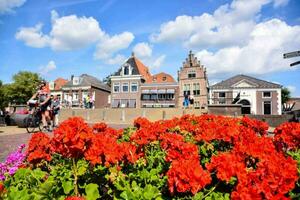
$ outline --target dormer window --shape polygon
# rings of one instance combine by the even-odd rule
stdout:
[[[73,85],[79,85],[81,81],[81,78],[79,77],[74,77],[73,80]]]
[[[167,81],[165,80],[167,79],[165,75],[162,79],[162,81]]]
[[[132,74],[132,70],[131,66],[127,63],[123,66],[122,72],[123,70],[123,75],[131,75]]]

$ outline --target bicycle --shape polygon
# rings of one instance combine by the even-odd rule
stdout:
[[[38,103],[36,102],[29,102],[29,110],[32,112],[26,117],[25,122],[26,129],[28,133],[33,133],[39,131],[41,132],[44,131],[50,132],[54,127],[52,122],[53,122],[52,118],[53,118],[51,110],[50,112],[50,116],[51,120],[48,121],[48,126],[46,127],[43,126],[42,119],[42,114],[41,109]]]

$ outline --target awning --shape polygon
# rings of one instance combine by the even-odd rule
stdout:
[[[117,99],[116,101],[115,98],[112,102],[112,107],[115,108],[119,107],[119,102],[121,101]]]
[[[157,89],[152,89],[151,88],[150,93],[157,93],[158,92]]]
[[[142,95],[143,93],[146,94],[150,93],[150,91],[148,90],[142,90]]]
[[[167,92],[166,93],[170,94],[174,94],[175,93],[175,89],[167,89]]]
[[[166,93],[166,89],[159,89],[157,93],[162,94]]]
[[[136,106],[136,100],[134,99],[130,99],[129,102],[129,107],[131,108],[135,108]]]

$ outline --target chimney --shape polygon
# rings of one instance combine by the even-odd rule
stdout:
[[[135,54],[132,50],[131,57],[135,57]]]

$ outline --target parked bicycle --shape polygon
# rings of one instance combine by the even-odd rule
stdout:
[[[44,127],[42,121],[42,116],[41,107],[40,107],[38,102],[34,100],[30,100],[28,105],[30,113],[25,120],[25,124],[27,132],[29,133],[33,133],[38,131],[49,132],[53,130],[53,119],[52,112],[50,112],[50,118],[51,118],[48,122],[48,126]]]

